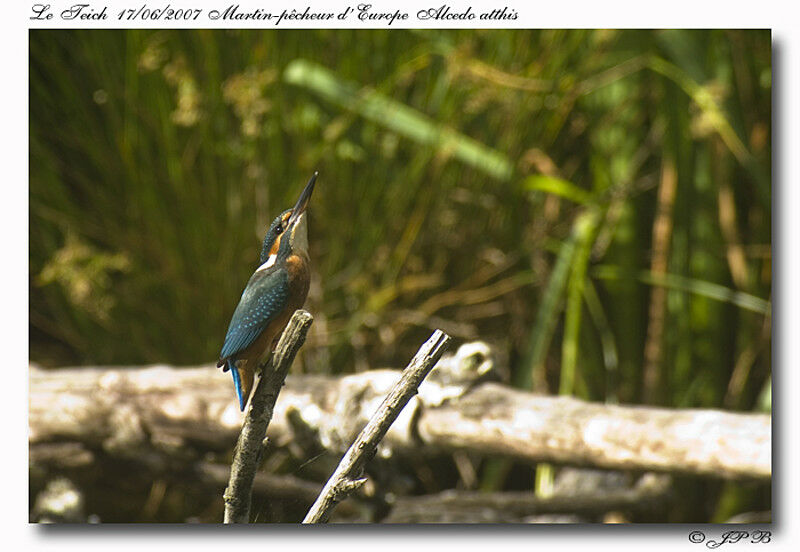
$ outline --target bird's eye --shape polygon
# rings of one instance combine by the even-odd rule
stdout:
[[[276,232],[277,234],[281,234],[283,231],[284,230],[282,225],[280,223],[276,228]]]

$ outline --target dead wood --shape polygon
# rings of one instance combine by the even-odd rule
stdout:
[[[769,478],[771,474],[771,417],[766,414],[737,413],[705,409],[677,409],[606,405],[562,397],[539,396],[495,383],[476,383],[492,370],[488,347],[479,343],[463,345],[455,355],[444,356],[382,440],[377,454],[387,456],[399,451],[420,454],[459,450],[488,455],[502,455],[530,461],[547,461],[616,469],[661,471],[727,478]],[[228,377],[212,367],[178,369],[162,366],[143,368],[77,368],[48,371],[31,366],[29,415],[31,462],[53,463],[90,462],[94,450],[119,457],[151,457],[155,469],[164,458],[180,463],[192,462],[207,451],[231,450],[242,422]],[[268,436],[276,446],[306,442],[340,454],[348,448],[400,376],[397,370],[377,370],[341,377],[289,375],[276,405]]]

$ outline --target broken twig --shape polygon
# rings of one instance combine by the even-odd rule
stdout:
[[[429,339],[419,350],[376,412],[347,451],[302,523],[323,523],[327,521],[335,505],[364,484],[367,480],[361,477],[364,465],[373,457],[381,440],[407,403],[417,392],[419,386],[441,356],[449,344],[451,338],[440,330],[436,330]]]

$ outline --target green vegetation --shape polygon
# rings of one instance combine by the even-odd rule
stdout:
[[[495,348],[514,385],[550,393],[568,393],[595,401],[769,410],[771,397],[771,43],[769,31],[490,31],[482,30],[370,31],[338,30],[298,31],[36,31],[30,39],[30,350],[32,361],[50,365],[101,363],[209,363],[215,360],[240,291],[257,263],[260,241],[272,217],[291,203],[314,169],[321,174],[310,209],[310,243],[314,277],[307,307],[317,318],[296,369],[327,374],[403,364],[436,326],[461,340],[484,339]],[[484,463],[483,488],[501,486],[511,467]],[[728,488],[716,514],[745,500]]]

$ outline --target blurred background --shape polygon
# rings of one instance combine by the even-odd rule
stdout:
[[[31,30],[30,41],[30,359],[41,366],[173,364],[194,365],[216,361],[237,298],[258,262],[261,240],[272,218],[292,203],[314,169],[321,174],[309,209],[312,286],[306,306],[316,319],[294,372],[344,374],[382,367],[403,367],[434,327],[444,329],[460,343],[480,339],[491,345],[512,386],[549,394],[567,394],[598,402],[771,411],[771,39],[769,31],[609,30],[315,30]],[[686,479],[676,483],[683,506],[668,521],[719,521],[748,508],[770,509],[769,486]],[[489,458],[477,466],[481,489],[531,489],[537,468]],[[454,470],[445,460],[433,472]]]

